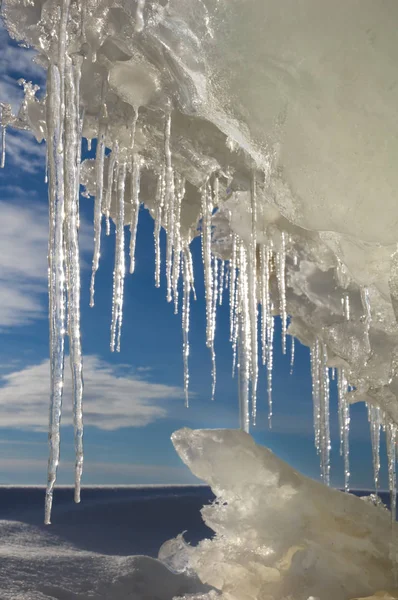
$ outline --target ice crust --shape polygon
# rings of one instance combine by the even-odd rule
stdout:
[[[349,494],[334,490],[300,474],[266,448],[255,444],[250,435],[238,430],[192,430],[185,428],[173,433],[172,441],[181,458],[194,474],[207,482],[216,496],[215,503],[202,507],[203,520],[215,533],[213,540],[203,540],[196,548],[185,544],[181,536],[163,545],[158,557],[176,572],[195,572],[201,580],[220,591],[216,597],[228,600],[305,600],[318,597],[323,600],[349,600],[372,595],[381,590],[390,590],[391,596],[386,593],[386,598],[394,598],[394,569],[391,557],[396,554],[397,525],[391,526],[389,511]],[[208,595],[196,598],[212,598],[216,593]]]
[[[160,0],[2,0],[1,13],[11,36],[37,49],[36,61],[48,71],[46,97],[38,101],[35,87],[25,83],[25,100],[17,116],[3,102],[1,127],[5,151],[7,127],[32,130],[38,140],[47,139],[49,169],[50,229],[50,308],[52,380],[50,437],[51,449],[46,520],[50,520],[52,494],[58,463],[65,335],[72,341],[71,364],[74,380],[77,502],[82,468],[82,354],[80,340],[78,237],[79,181],[95,199],[94,251],[91,303],[95,300],[95,275],[100,263],[101,220],[112,217],[117,227],[113,289],[111,350],[120,350],[125,268],[123,224],[130,225],[130,271],[134,271],[135,240],[140,202],[155,218],[156,286],[164,264],[167,278],[167,300],[182,306],[184,385],[188,405],[190,300],[196,295],[189,242],[201,234],[206,288],[206,339],[212,358],[213,396],[216,384],[216,359],[214,349],[217,305],[222,302],[225,263],[230,302],[231,336],[239,379],[242,429],[247,430],[256,417],[256,395],[259,353],[267,367],[270,422],[272,415],[273,315],[281,314],[283,327],[282,351],[286,349],[286,331],[311,348],[315,436],[324,482],[329,481],[329,368],[337,368],[339,381],[339,415],[347,488],[349,484],[349,403],[363,400],[369,405],[376,488],[378,479],[380,428],[386,429],[391,490],[394,497],[398,383],[397,362],[398,333],[397,172],[398,127],[397,34],[398,3],[394,0],[334,0]],[[81,138],[99,139],[96,160],[80,164]],[[167,257],[161,257],[158,243],[161,226],[167,231]],[[179,278],[183,278],[183,298],[179,298]]]

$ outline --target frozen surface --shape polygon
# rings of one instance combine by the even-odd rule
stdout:
[[[181,537],[167,543],[160,550],[159,557],[177,572],[196,572],[202,581],[216,587],[224,600],[306,600],[311,597],[325,600],[345,600],[372,595],[379,590],[392,590],[394,586],[394,569],[391,557],[396,555],[397,524],[391,528],[390,511],[358,498],[329,488],[298,473],[267,449],[256,445],[252,438],[243,431],[227,430],[195,430],[183,429],[173,433],[172,440],[181,458],[190,468],[194,474],[210,484],[217,501],[201,510],[204,521],[216,534],[212,540],[204,540],[195,548],[184,543]]]
[[[398,339],[397,168],[398,133],[397,36],[398,3],[394,0],[299,0],[90,0],[3,0],[1,11],[10,35],[38,51],[37,62],[47,70],[46,98],[38,100],[35,87],[23,82],[26,97],[17,116],[2,98],[2,162],[7,169],[7,128],[31,129],[38,141],[47,140],[50,214],[50,318],[51,392],[50,452],[46,521],[50,521],[52,497],[58,465],[65,337],[70,337],[76,456],[76,502],[83,463],[82,432],[82,352],[80,340],[80,278],[78,261],[79,183],[95,200],[93,272],[90,303],[95,303],[95,276],[100,264],[102,217],[109,235],[109,217],[116,223],[115,266],[113,280],[111,351],[123,346],[122,324],[125,269],[125,225],[129,225],[130,272],[134,271],[139,206],[143,203],[155,219],[155,285],[159,285],[161,268],[166,272],[166,298],[181,313],[185,397],[189,404],[189,330],[190,302],[196,297],[190,245],[193,236],[202,236],[206,307],[206,343],[212,357],[213,396],[216,392],[216,358],[214,348],[217,308],[222,299],[225,264],[230,310],[234,367],[238,370],[242,428],[247,431],[256,418],[256,395],[260,356],[268,372],[268,400],[272,424],[272,386],[274,315],[281,314],[283,328],[282,351],[287,352],[286,332],[311,348],[315,440],[325,484],[330,478],[329,383],[331,367],[338,378],[341,449],[344,456],[346,489],[349,489],[349,451],[350,403],[363,400],[368,404],[374,462],[375,488],[378,484],[380,430],[386,430],[391,494],[395,498],[396,429],[398,422]],[[81,138],[98,139],[96,160],[81,162]],[[167,233],[166,256],[160,256],[159,233],[162,227]]]
[[[2,489],[0,507],[0,596],[2,600],[132,600],[172,600],[173,597],[208,590],[198,580],[191,576],[174,574],[155,558],[161,544],[169,537],[186,528],[189,539],[195,543],[208,534],[200,519],[199,508],[209,497],[209,491],[202,488],[158,488],[148,489],[82,489],[83,503],[78,506],[71,504],[73,489],[60,488],[56,491],[57,501],[54,510],[54,527],[48,528],[42,524],[43,489]]]

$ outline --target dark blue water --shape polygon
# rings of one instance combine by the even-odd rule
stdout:
[[[212,536],[212,532],[202,521],[200,510],[204,505],[213,501],[214,497],[209,487],[188,486],[184,487],[140,488],[87,488],[82,490],[81,503],[77,506],[73,501],[73,490],[69,488],[59,488],[55,491],[51,527],[43,526],[44,504],[44,490],[37,488],[0,488],[0,520],[18,521],[36,526],[81,549],[111,555],[128,555],[143,554],[156,557],[161,544],[185,531],[184,538],[193,545],[202,539]]]
[[[203,506],[212,502],[214,497],[209,487],[202,486],[134,488],[87,488],[82,490],[82,502],[77,506],[73,501],[73,490],[69,488],[59,488],[55,490],[52,523],[50,528],[43,526],[44,502],[44,490],[37,488],[0,488],[0,520],[20,521],[40,528],[61,540],[81,549],[111,555],[119,555],[123,556],[141,554],[156,557],[162,543],[185,531],[184,537],[188,542],[195,544],[202,539],[212,537],[213,532],[203,523],[200,512]],[[381,492],[381,499],[388,507],[390,503],[389,493]],[[368,491],[352,492],[359,496],[370,495]]]

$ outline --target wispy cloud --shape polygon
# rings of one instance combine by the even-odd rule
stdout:
[[[37,53],[33,49],[18,47],[10,38],[0,19],[0,102],[9,103],[12,107],[14,112],[17,112],[23,98],[23,91],[17,81],[20,77],[33,82],[41,86],[45,83],[45,70],[33,61]]]
[[[114,430],[125,427],[141,427],[167,416],[167,400],[183,398],[182,389],[149,381],[142,376],[122,374],[114,367],[94,356],[87,356],[84,361],[85,395],[84,407],[85,417],[85,424],[95,426],[103,430]],[[50,363],[46,360],[41,363],[2,376],[0,380],[2,386],[0,390],[0,424],[4,427],[42,431],[48,428],[48,407]],[[70,425],[72,421],[71,410],[71,385],[69,368],[65,369],[66,378],[64,396],[63,424]]]
[[[5,174],[8,168],[14,167],[20,173],[26,173],[32,175],[41,175],[44,180],[45,173],[45,154],[46,148],[44,143],[39,144],[30,132],[7,129],[6,140],[6,153]]]
[[[27,198],[24,191],[15,186],[1,187],[2,196],[8,200],[0,200],[0,212],[2,216],[0,242],[0,330],[16,326],[22,326],[30,323],[36,319],[46,316],[47,312],[47,256],[48,234],[48,210],[44,203],[39,202],[34,191]],[[81,229],[81,245],[82,251],[91,249],[92,243],[89,234],[89,225],[85,222]]]

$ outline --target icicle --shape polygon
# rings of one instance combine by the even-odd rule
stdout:
[[[216,381],[216,359],[214,345],[215,339],[216,321],[218,290],[217,281],[218,283],[218,260],[214,255],[213,260],[213,272],[212,277],[213,285],[212,294],[213,292],[212,303],[211,326],[211,347],[210,345],[212,364],[212,401],[215,397]]]
[[[387,450],[388,464],[389,486],[390,496],[391,514],[391,518],[393,522],[396,520],[396,498],[397,494],[396,477],[396,439],[397,429],[395,424],[391,421],[387,421],[386,426],[386,438]]]
[[[250,426],[249,399],[249,381],[247,361],[248,356],[244,341],[245,337],[243,323],[243,316],[241,312],[237,317],[239,323],[238,346],[238,368],[239,390],[240,425],[241,429],[249,434]]]
[[[262,245],[260,248],[260,280],[261,294],[260,292],[261,300],[261,336],[262,358],[262,364],[265,365],[267,360],[267,330],[269,322],[270,301],[269,292],[269,254],[266,245]]]
[[[361,297],[362,303],[365,313],[365,322],[369,330],[369,326],[370,328],[372,318],[371,315],[371,308],[370,304],[369,291],[368,287],[361,287]]]
[[[235,291],[236,283],[236,271],[237,249],[237,238],[235,234],[232,234],[232,256],[230,262],[230,283],[229,287],[230,319],[230,341],[233,342],[235,328],[234,323],[235,319],[236,297]]]
[[[106,235],[109,236],[110,234],[110,213],[112,198],[112,193],[114,180],[115,168],[116,163],[118,159],[119,149],[118,142],[116,142],[112,151],[109,157],[107,186],[107,190],[105,200],[105,206],[106,228]]]
[[[272,302],[270,305],[270,316],[268,317],[267,338],[267,367],[268,399],[269,412],[268,417],[269,427],[272,428],[273,407],[272,392],[273,359],[274,331],[274,320],[273,313],[274,307]]]
[[[145,6],[145,0],[137,0],[136,17],[135,31],[138,32],[142,32],[145,26],[145,22],[144,20],[143,13]]]
[[[136,153],[133,159],[132,182],[131,216],[130,223],[130,274],[134,273],[135,267],[135,256],[136,240],[140,206],[140,188],[141,166],[141,159]]]
[[[192,259],[188,243],[186,243],[184,247],[182,259],[183,267],[183,295],[182,318],[183,342],[184,381],[185,406],[189,407],[189,366],[188,362],[189,358],[189,337],[190,315],[190,294],[193,286],[192,269],[191,271]]]
[[[295,350],[295,340],[294,336],[291,336],[291,351],[290,370],[290,375],[294,374],[293,373],[294,368]]]
[[[344,295],[344,307],[346,320],[349,321],[350,319],[350,299],[348,293]]]
[[[253,169],[251,184],[251,215],[252,217],[250,246],[248,254],[248,283],[249,305],[250,331],[251,355],[251,380],[252,410],[253,424],[256,425],[257,399],[258,365],[258,313],[257,290],[257,236],[256,232],[257,222],[257,192],[256,188],[257,184],[255,171]]]
[[[283,354],[286,354],[286,343],[287,321],[286,292],[286,236],[285,232],[281,232],[281,248],[277,255],[277,275],[279,295],[281,321],[282,323],[282,350]]]
[[[50,524],[53,494],[60,454],[60,426],[64,380],[64,348],[65,326],[65,280],[64,257],[64,197],[63,130],[63,121],[59,120],[61,108],[61,82],[62,77],[58,67],[53,64],[49,68],[47,94],[47,124],[50,147],[49,154],[50,179],[49,186],[49,219],[50,223],[49,242],[49,292],[50,338],[51,388],[50,403],[49,448],[48,474],[45,507],[45,523]]]
[[[171,281],[173,253],[174,227],[175,223],[174,204],[174,175],[172,165],[172,159],[170,146],[171,130],[171,113],[169,112],[166,119],[164,138],[165,166],[165,205],[167,233],[166,262],[167,297],[167,301],[171,303],[172,297],[172,281]]]
[[[176,192],[175,196],[174,217],[174,223],[173,258],[172,281],[172,285],[175,309],[175,314],[179,313],[178,312],[179,294],[178,287],[181,270],[181,254],[182,250],[181,227],[181,212],[182,202],[185,195],[185,179],[178,175],[175,179],[175,186]]]
[[[164,205],[165,183],[165,166],[162,172],[158,177],[157,191],[156,198],[156,209],[154,229],[155,249],[155,285],[158,289],[160,286],[161,257],[160,244],[160,233],[162,221],[162,213]]]
[[[81,144],[79,109],[79,86],[80,72],[76,65],[72,65],[72,60],[67,56],[65,66],[65,106],[66,110],[65,127],[65,206],[66,220],[65,237],[68,302],[68,324],[70,363],[72,376],[74,436],[75,440],[75,502],[80,502],[80,486],[83,464],[83,412],[82,408],[83,388],[83,371],[80,326],[80,266],[78,228],[79,224],[79,187]]]
[[[315,445],[318,455],[320,451],[320,390],[319,367],[320,360],[319,351],[319,341],[317,338],[312,345],[310,350],[311,366],[312,389],[313,409],[314,427]]]
[[[378,495],[379,491],[380,456],[380,437],[381,421],[382,423],[380,408],[367,404],[368,413],[368,417],[370,425],[371,442],[372,448],[373,469],[375,493]]]
[[[113,276],[113,300],[112,313],[111,336],[111,351],[120,350],[120,342],[122,322],[125,267],[125,251],[124,246],[125,242],[124,229],[124,202],[126,174],[126,163],[122,162],[117,168],[118,193],[117,204],[116,237],[115,260],[115,264]]]
[[[1,153],[0,168],[4,168],[5,166],[6,146],[6,127],[2,125],[1,130],[2,146]]]
[[[106,124],[101,122],[98,137],[98,141],[96,153],[96,187],[94,211],[94,251],[92,265],[92,273],[90,289],[90,306],[94,307],[95,281],[96,273],[99,268],[101,236],[102,209],[103,193],[104,171],[105,144]]]
[[[322,479],[327,486],[330,482],[330,451],[331,447],[330,440],[330,430],[329,399],[330,393],[329,370],[327,364],[327,350],[325,345],[320,343],[318,338],[311,347],[311,366],[313,393],[314,423],[315,439],[315,445],[320,458]]]
[[[135,144],[136,130],[139,114],[139,109],[137,108],[135,109],[134,110],[134,115],[131,128],[131,151],[134,157]]]
[[[218,295],[219,299],[219,305],[222,306],[223,300],[224,283],[225,279],[225,261],[221,260],[220,268],[219,281],[219,291]]]
[[[2,139],[1,147],[0,164],[0,168],[4,168],[5,167],[6,147],[6,126],[3,122],[2,120],[3,116],[3,111],[4,109],[0,106],[1,111],[0,114],[0,119],[1,141]]]
[[[345,491],[349,492],[349,480],[350,476],[349,459],[349,440],[350,418],[350,407],[347,395],[347,381],[345,375],[344,369],[339,369],[338,374],[338,411],[340,435],[340,453],[344,458],[344,483]]]
[[[212,309],[213,287],[211,260],[211,220],[213,207],[212,206],[211,188],[207,182],[202,189],[202,254],[204,269],[205,292],[206,306],[206,336],[207,346],[211,347],[212,331]]]

